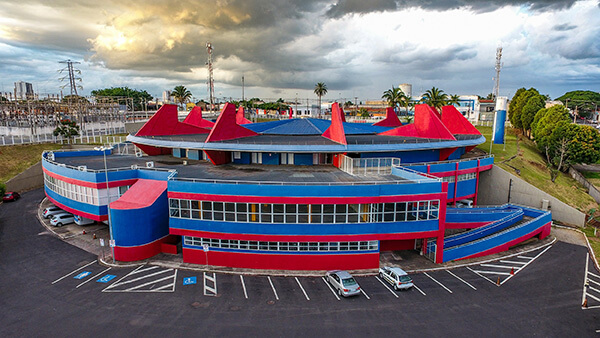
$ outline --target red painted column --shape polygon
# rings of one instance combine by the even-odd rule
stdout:
[[[436,244],[436,254],[435,263],[443,263],[443,252],[444,242],[445,228],[446,208],[447,202],[446,200],[448,188],[448,182],[444,182],[442,185],[442,194],[440,194],[440,203],[438,225],[439,229]]]
[[[427,252],[427,238],[423,238],[421,251],[424,256]]]
[[[480,168],[480,159],[477,160],[476,180],[476,188],[475,195],[473,199],[473,205],[475,206],[477,205],[478,191],[479,182]]]

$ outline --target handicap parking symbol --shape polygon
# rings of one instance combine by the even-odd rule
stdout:
[[[106,275],[97,280],[97,282],[102,283],[107,283],[116,277],[116,275],[112,275],[108,274],[110,275]]]
[[[189,285],[196,284],[197,280],[196,277],[185,277],[183,280],[183,285]]]
[[[85,271],[81,273],[75,276],[74,275],[74,279],[82,279],[86,277],[92,273],[89,271]]]

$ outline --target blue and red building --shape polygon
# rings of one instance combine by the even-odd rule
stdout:
[[[147,156],[123,156],[110,151],[44,152],[43,157],[46,195],[55,204],[80,216],[99,221],[111,221],[115,260],[130,261],[146,259],[162,252],[180,254],[185,263],[242,268],[296,270],[370,269],[379,267],[381,251],[416,250],[437,262],[475,257],[501,251],[535,236],[542,238],[550,233],[551,213],[512,205],[463,209],[454,207],[457,201],[471,198],[476,205],[480,173],[493,167],[493,156],[474,157],[470,151],[486,140],[453,106],[443,107],[441,114],[427,105],[416,106],[414,122],[403,126],[391,108],[385,119],[373,125],[346,122],[344,113],[337,104],[333,104],[331,120],[293,119],[251,124],[244,116],[243,109],[227,103],[215,123],[204,119],[199,108],[194,108],[183,122],[177,119],[177,106],[165,105],[135,134],[127,138]],[[457,235],[447,236],[447,229],[466,229]]]

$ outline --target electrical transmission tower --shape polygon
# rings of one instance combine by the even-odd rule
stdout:
[[[495,79],[494,77],[495,82],[493,92],[493,99],[496,100],[499,95],[499,81],[500,71],[502,67],[501,56],[502,58],[502,48],[503,47],[499,46],[496,51],[495,75]]]
[[[213,48],[211,43],[207,41],[206,46],[208,54],[208,59],[207,63],[208,67],[208,71],[209,75],[208,82],[209,98],[211,110],[215,109],[214,108],[214,80],[213,75],[212,56],[212,52]]]
[[[74,64],[80,64],[80,62],[68,60],[58,62],[66,65],[67,66],[59,71],[61,73],[67,71],[67,75],[59,79],[60,82],[65,81],[68,76],[70,88],[70,96],[78,95],[77,88],[83,89],[82,85],[76,85],[76,81],[80,82],[82,81],[81,77],[75,76],[75,73],[81,76],[81,71],[73,67]],[[61,89],[65,88],[68,85],[66,84],[62,86],[61,85]]]

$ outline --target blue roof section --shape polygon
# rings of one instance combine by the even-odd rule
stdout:
[[[264,134],[281,135],[320,135],[331,126],[331,120],[326,120],[309,118],[307,119],[290,119],[275,121],[261,123],[257,123],[242,125],[246,128],[258,133]],[[370,124],[362,123],[353,123],[345,122],[343,123],[345,134],[348,135],[375,134],[392,129],[388,127],[384,127],[374,126]]]

